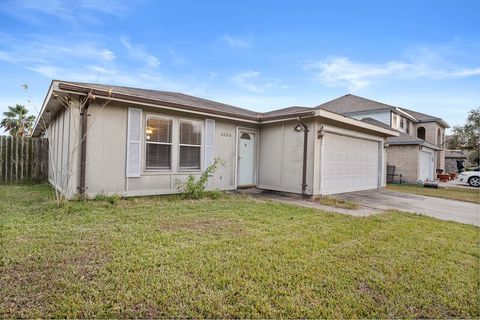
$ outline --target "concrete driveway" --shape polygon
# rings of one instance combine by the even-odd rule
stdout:
[[[334,195],[334,197],[355,202],[363,207],[370,208],[374,210],[387,210],[391,209],[427,215],[435,218],[480,226],[480,206],[474,203],[452,200],[438,198],[412,194],[395,192],[382,189],[380,190],[372,190]]]

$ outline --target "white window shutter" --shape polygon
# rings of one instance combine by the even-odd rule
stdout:
[[[215,129],[215,120],[211,119],[206,119],[205,132],[205,168],[212,164],[214,161],[214,151]]]
[[[142,109],[136,108],[128,108],[128,117],[127,140],[127,152],[126,177],[140,177],[141,169],[141,142],[143,137],[142,132]]]

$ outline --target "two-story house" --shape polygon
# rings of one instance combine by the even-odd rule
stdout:
[[[337,113],[353,118],[381,126],[392,128],[400,132],[400,136],[388,138],[387,159],[387,164],[395,166],[397,174],[401,174],[403,179],[413,183],[419,180],[430,181],[436,179],[436,169],[445,170],[445,151],[444,147],[445,137],[445,129],[450,126],[440,118],[411,110],[374,101],[349,94],[317,106],[318,108]]]

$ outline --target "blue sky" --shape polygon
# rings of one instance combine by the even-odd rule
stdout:
[[[295,105],[314,106],[347,93],[351,93],[441,117],[453,125],[463,123],[469,110],[480,105],[480,1],[244,1],[174,1],[18,0],[2,0],[0,6],[0,113],[15,103],[26,104],[32,111],[39,108],[52,79],[94,82],[182,92],[255,110],[264,111]],[[29,86],[27,91],[21,87],[25,82]]]

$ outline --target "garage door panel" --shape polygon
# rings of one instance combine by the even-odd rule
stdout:
[[[421,150],[420,153],[420,174],[419,179],[424,181],[429,180],[433,180],[434,160],[434,153],[430,151],[425,150]]]
[[[378,188],[379,178],[379,153],[378,142],[333,134],[326,134],[323,141],[322,180],[322,194],[331,194],[363,190]]]

